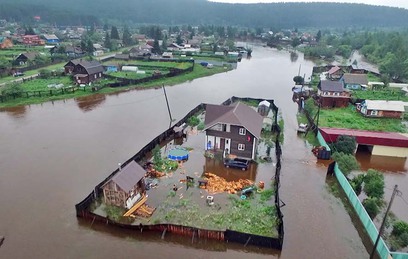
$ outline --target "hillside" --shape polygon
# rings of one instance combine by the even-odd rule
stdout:
[[[232,25],[252,27],[282,28],[327,27],[400,27],[408,23],[408,10],[400,8],[373,6],[362,4],[330,3],[281,3],[259,4],[230,4],[209,2],[205,0],[118,0],[114,1],[104,0],[75,0],[65,1],[45,0],[38,0],[34,2],[30,0],[2,0],[0,4],[0,18],[9,20],[22,21],[28,23],[33,21],[32,16],[41,16],[43,21],[62,25],[79,25],[100,24],[109,21],[125,22],[175,25],[186,24],[198,25],[203,24]]]

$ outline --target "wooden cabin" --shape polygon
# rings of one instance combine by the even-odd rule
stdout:
[[[321,107],[328,108],[347,107],[351,96],[349,90],[343,88],[343,83],[339,81],[321,80],[318,85],[318,90],[319,100]]]
[[[129,209],[139,200],[142,198],[146,191],[145,187],[145,183],[144,179],[146,171],[136,162],[133,161],[128,164],[122,168],[107,182],[102,186],[104,196],[104,200],[105,204],[109,205],[113,205]]]

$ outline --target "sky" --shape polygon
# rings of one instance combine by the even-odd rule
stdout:
[[[361,3],[373,5],[389,6],[394,7],[399,7],[403,8],[408,9],[408,1],[406,0],[309,0],[303,0],[305,1],[299,0],[208,0],[214,2],[235,3],[257,3],[290,2],[332,2],[353,3]]]

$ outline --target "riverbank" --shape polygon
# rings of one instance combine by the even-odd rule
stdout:
[[[89,87],[84,87],[78,88],[74,91],[66,91],[65,93],[54,95],[47,95],[31,97],[27,98],[23,97],[19,97],[15,99],[11,99],[0,103],[0,109],[2,108],[41,103],[51,101],[63,100],[93,95],[97,93],[102,94],[106,94],[126,91],[132,89],[144,89],[155,88],[163,86],[170,86],[182,83],[191,81],[198,78],[209,76],[219,73],[227,72],[233,70],[232,66],[222,66],[224,67],[215,66],[210,69],[199,65],[195,65],[192,72],[179,75],[175,77],[168,77],[148,82],[141,85],[132,85],[128,86],[111,88],[112,87],[104,87],[98,91],[94,91]]]

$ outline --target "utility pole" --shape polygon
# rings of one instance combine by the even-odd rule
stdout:
[[[386,219],[392,204],[396,193],[398,192],[397,187],[398,189],[398,185],[395,185],[394,188],[391,198],[386,211],[381,225],[379,231],[376,241],[375,241],[373,249],[370,255],[370,259],[373,259],[376,251],[376,248],[385,226]]]
[[[173,121],[170,109],[168,100],[164,84],[162,86],[164,93],[167,106],[170,119],[170,123]]]

